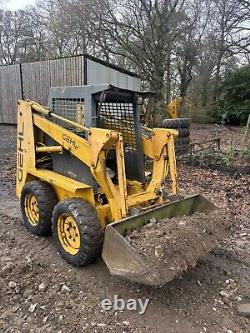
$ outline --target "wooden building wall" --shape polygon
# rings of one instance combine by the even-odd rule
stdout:
[[[140,80],[138,76],[121,68],[112,65],[88,55],[81,55],[83,56],[68,57],[50,60],[6,66],[0,67],[0,123],[11,124],[16,124],[16,118],[17,100],[23,98],[33,100],[47,106],[49,87],[71,86],[79,86],[89,84],[93,84],[108,83],[123,88],[140,90]]]

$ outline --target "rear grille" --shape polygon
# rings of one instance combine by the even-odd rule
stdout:
[[[99,127],[107,129],[114,130],[121,133],[123,137],[124,142],[125,150],[136,150],[136,143],[134,122],[133,105],[132,103],[103,103],[99,104],[99,119],[100,125]]]

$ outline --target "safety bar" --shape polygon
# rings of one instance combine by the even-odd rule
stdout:
[[[33,101],[29,101],[32,108],[33,109],[37,112],[46,116],[50,116],[51,117],[62,121],[68,124],[73,126],[78,129],[82,129],[84,131],[89,131],[89,128],[88,128],[77,123],[68,119],[58,115],[54,113],[48,109],[44,107]]]

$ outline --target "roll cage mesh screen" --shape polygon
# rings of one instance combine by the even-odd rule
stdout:
[[[52,101],[52,112],[53,112],[65,118],[75,122],[81,125],[85,124],[84,123],[84,99],[80,98],[53,98]],[[72,129],[72,127],[68,124],[62,121],[55,119],[53,119],[54,122],[63,127],[67,129]]]
[[[107,129],[114,130],[121,133],[124,141],[125,150],[136,150],[135,122],[134,117],[133,103],[102,102],[98,104],[99,112],[99,122],[100,126],[99,127]]]

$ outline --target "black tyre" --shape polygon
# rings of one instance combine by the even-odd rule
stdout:
[[[175,119],[164,119],[163,122],[163,127],[171,129],[188,128],[190,127],[191,123],[191,119],[189,118],[179,118]]]
[[[188,137],[190,134],[190,129],[188,128],[180,128],[178,129],[179,133],[179,137]]]
[[[178,137],[177,140],[177,146],[188,145],[189,145],[191,141],[190,138],[191,137]]]
[[[176,124],[175,119],[164,119],[163,122],[163,127],[165,128],[174,129],[172,128],[177,128],[176,125],[177,127],[177,122]]]
[[[40,181],[31,181],[24,185],[21,193],[20,202],[23,219],[25,225],[29,231],[38,236],[45,236],[51,233],[51,224],[52,214],[54,207],[58,201],[55,193],[52,187],[48,183]]]
[[[103,241],[103,232],[99,223],[95,209],[83,199],[71,198],[58,203],[55,207],[53,212],[52,223],[53,237],[59,254],[69,263],[75,266],[84,266],[94,261],[101,253]]]
[[[191,125],[191,119],[189,118],[180,118],[178,119],[180,124],[179,127],[180,128],[189,128]]]

